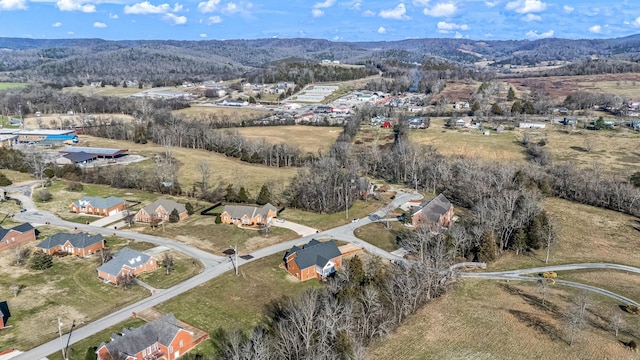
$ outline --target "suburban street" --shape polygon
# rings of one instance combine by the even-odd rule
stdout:
[[[200,260],[204,265],[204,270],[199,274],[169,289],[159,290],[151,296],[74,330],[70,338],[69,344],[73,344],[105,329],[130,318],[133,312],[140,312],[148,308],[162,303],[234,269],[232,258],[218,256],[171,239],[150,235],[74,223],[62,220],[50,213],[39,211],[33,206],[28,211],[15,215],[16,220],[40,224],[49,223],[60,227],[110,235],[114,235],[139,241],[145,241],[174,249]],[[354,222],[321,232],[312,234],[257,250],[238,258],[238,266],[279,253],[283,254],[294,245],[302,245],[314,238],[339,240],[349,242],[364,249],[369,253],[390,260],[403,260],[397,256],[357,238],[353,230],[371,223],[370,217],[366,217]],[[537,281],[540,279],[528,275],[548,271],[557,271],[587,269],[610,269],[640,273],[640,268],[614,264],[574,264],[533,268],[529,269],[482,273],[468,272],[459,273],[462,278],[475,278],[522,281]],[[14,357],[18,360],[27,360],[40,359],[60,350],[60,341],[55,339]],[[394,209],[411,200],[421,200],[421,195],[399,191],[392,202],[374,213],[381,219],[385,217],[390,209]],[[624,303],[638,304],[635,301],[600,288],[562,280],[556,280],[557,284],[580,288],[608,296]]]

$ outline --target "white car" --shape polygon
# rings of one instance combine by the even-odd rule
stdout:
[[[280,223],[284,223],[285,221],[285,219],[279,218],[277,218],[276,221]]]
[[[352,221],[352,223],[355,223],[359,221],[359,219],[358,218],[354,218]]]

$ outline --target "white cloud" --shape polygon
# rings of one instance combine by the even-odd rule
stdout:
[[[62,23],[61,22],[55,22],[57,23],[53,23],[52,26],[52,27],[57,28],[62,26]]]
[[[456,12],[457,8],[454,3],[439,3],[430,9],[424,9],[423,12],[425,15],[435,17],[450,17]]]
[[[108,26],[104,23],[100,22],[94,22],[93,26],[96,28],[105,28]]]
[[[197,7],[198,11],[202,13],[209,13],[215,11],[221,0],[209,0],[205,2],[200,2]]]
[[[638,17],[630,24],[635,27],[640,27],[640,17]]]
[[[180,3],[175,3],[172,12],[179,12],[183,10],[183,5],[179,4]]]
[[[82,1],[70,0],[57,0],[56,5],[60,11],[78,11],[86,13],[92,13],[96,11],[95,5],[91,4],[82,4]]]
[[[376,15],[375,12],[374,12],[370,10],[365,10],[362,14],[362,16],[367,17],[372,17]]]
[[[546,3],[539,0],[518,0],[512,1],[507,3],[505,7],[506,10],[514,11],[518,13],[523,14],[535,12],[541,12],[545,10],[547,6]]]
[[[353,1],[353,2],[349,4],[349,9],[354,10],[360,10],[362,5],[362,2],[360,1]]]
[[[430,0],[413,0],[412,3],[415,7],[424,7],[428,6]]]
[[[313,8],[316,9],[325,8],[329,8],[333,6],[336,2],[336,0],[325,0],[325,1],[314,4]]]
[[[221,9],[221,11],[222,13],[233,14],[239,11],[241,11],[240,10],[236,3],[232,2],[230,2],[226,4],[225,7]]]
[[[312,9],[311,13],[314,18],[322,17],[324,15],[324,11],[320,9]]]
[[[456,31],[454,38],[456,39],[460,39],[464,37],[461,33]]]
[[[109,17],[111,19],[117,19],[120,17],[116,14],[111,14],[110,12]]]
[[[570,13],[574,11],[574,7],[573,7],[569,5],[565,5],[564,4],[563,9],[566,13]]]
[[[540,16],[533,14],[529,13],[522,17],[521,19],[526,22],[539,21],[543,20],[542,19]]]
[[[441,21],[437,23],[437,29],[441,32],[446,33],[455,30],[462,30],[464,31],[469,30],[469,26],[466,24],[462,24],[450,23],[443,21]]]
[[[490,8],[492,8],[498,5],[500,3],[497,1],[485,1],[485,5]]]
[[[173,25],[181,25],[186,23],[188,19],[184,16],[178,16],[172,13],[167,13],[163,18],[164,20],[169,22]]]
[[[148,1],[143,1],[145,2],[135,4],[130,6],[128,5],[124,7],[124,14],[159,14],[166,13],[170,11],[170,5],[166,3],[157,6],[152,4]]]
[[[552,37],[554,34],[554,30],[550,30],[546,32],[540,33],[540,34],[536,31],[530,30],[530,31],[526,33],[526,36],[530,38],[536,38],[536,39]]]
[[[67,32],[68,35],[74,35],[74,32],[72,31]]]
[[[596,34],[601,33],[602,29],[603,28],[599,25],[596,25],[589,27],[588,31]]]
[[[202,33],[198,35],[200,36],[198,37],[202,38],[206,38],[209,36],[205,33]]]
[[[0,0],[0,11],[22,10],[26,10],[27,9],[26,0]]]
[[[219,16],[212,16],[207,19],[207,23],[208,25],[217,24],[222,22],[222,18]]]
[[[406,15],[406,8],[404,4],[400,2],[395,8],[387,10],[381,10],[378,15],[383,18],[386,19],[405,20],[410,18]]]
[[[377,32],[380,34],[385,34],[386,32],[386,28],[381,26],[377,29]]]

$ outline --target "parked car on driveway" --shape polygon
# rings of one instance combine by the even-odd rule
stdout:
[[[358,218],[354,218],[352,221],[352,223],[355,223],[359,221],[359,219]]]

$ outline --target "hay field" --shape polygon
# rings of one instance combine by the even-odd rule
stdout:
[[[570,337],[562,319],[569,306],[569,299],[576,293],[569,289],[553,287],[546,300],[547,307],[540,306],[541,301],[538,289],[532,285],[484,280],[465,279],[441,298],[423,307],[387,338],[376,343],[369,350],[372,359],[564,359],[635,359],[637,355],[620,344],[618,340],[637,339],[636,326],[633,333],[622,332],[617,340],[606,321],[611,314],[617,311],[623,316],[629,325],[635,324],[635,318],[619,310],[615,304],[602,297],[592,297],[593,305],[587,309],[589,321],[583,332],[577,337],[573,346],[568,345]]]
[[[499,134],[490,129],[490,135],[486,136],[477,130],[444,129],[445,120],[442,118],[431,118],[431,126],[427,129],[409,131],[409,137],[410,141],[420,144],[432,145],[438,152],[444,155],[454,156],[461,155],[472,158],[479,158],[492,161],[508,161],[521,162],[526,160],[526,156],[524,152],[524,148],[518,144],[518,137],[514,132],[508,131]]]
[[[197,106],[197,105],[171,112],[176,115],[183,115],[191,119],[205,121],[209,120],[214,116],[220,118],[229,118],[226,120],[239,123],[244,120],[253,120],[262,118],[270,114],[269,109],[259,108],[232,107],[216,106]]]
[[[200,181],[201,176],[197,166],[201,162],[208,164],[211,170],[211,187],[218,182],[231,183],[245,186],[251,194],[257,194],[261,186],[266,182],[271,182],[286,185],[297,172],[297,168],[279,168],[250,164],[212,152],[201,150],[175,147],[171,148],[173,157],[182,164],[178,174],[178,178],[184,188],[189,187],[197,181]],[[144,144],[138,144],[131,142],[114,140],[82,135],[78,146],[106,147],[128,149],[130,153],[143,155],[149,157],[164,153],[164,147],[152,143]]]
[[[88,86],[76,87],[78,86],[68,87],[63,89],[64,92],[72,92],[81,94],[85,96],[90,96],[97,95],[104,96],[123,97],[127,97],[133,94],[143,91],[145,89],[140,89],[136,87],[129,87],[125,88],[121,87],[115,87],[108,85],[104,87],[96,87]],[[175,90],[172,86],[165,89]],[[158,89],[163,89],[165,88],[155,88]]]
[[[67,128],[71,126],[79,126],[84,125],[83,116],[79,115],[53,114],[51,115],[44,115],[39,117],[31,116],[24,118],[25,129],[54,129]],[[101,120],[107,121],[112,120],[131,122],[134,120],[133,116],[124,114],[91,114],[96,121]]]
[[[326,153],[327,151],[335,141],[341,132],[341,127],[325,127],[296,125],[294,126],[250,127],[237,128],[237,131],[244,137],[252,139],[264,139],[267,143],[274,144],[286,143],[286,144],[297,147],[306,152],[317,153],[320,151]]]

